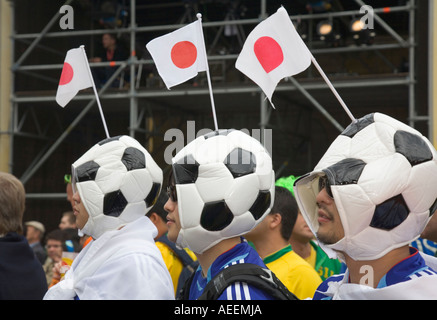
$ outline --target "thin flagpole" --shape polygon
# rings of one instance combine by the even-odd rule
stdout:
[[[94,92],[99,109],[103,124],[104,128],[107,138],[110,138],[105,118],[103,112],[98,95],[95,85],[93,77],[91,71],[88,61],[88,60],[84,47],[84,45],[79,46],[82,50],[86,64],[88,68],[89,78],[90,76]]]
[[[206,47],[205,49],[205,55],[206,67],[206,72],[209,89],[210,97],[212,108],[213,118],[214,120],[215,130],[218,131],[217,117],[216,114],[214,101],[213,97],[212,88],[210,77],[209,68],[206,51]],[[199,13],[197,13],[196,17],[197,17],[200,23],[200,30],[202,37],[202,41],[204,42],[203,30],[202,23],[202,19],[201,21],[202,15]]]
[[[352,121],[352,122],[356,122],[357,121],[355,117],[352,114],[349,109],[346,105],[343,100],[338,93],[318,63],[312,54],[310,52],[311,56],[311,59],[313,63],[318,70],[329,87],[348,115]]]

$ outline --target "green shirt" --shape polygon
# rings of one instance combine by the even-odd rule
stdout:
[[[315,243],[311,240],[310,243],[316,252],[316,258],[315,269],[323,281],[335,274],[339,274],[341,271],[341,262],[337,259],[330,259],[326,253]]]

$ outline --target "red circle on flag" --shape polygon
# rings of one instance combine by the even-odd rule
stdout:
[[[272,38],[267,36],[263,36],[256,41],[254,45],[254,52],[258,60],[262,66],[264,70],[268,73],[275,69],[283,62],[284,58],[283,52],[280,46],[277,41]]]
[[[182,41],[177,43],[172,47],[171,52],[171,59],[175,66],[182,69],[188,68],[194,64],[197,58],[197,51],[196,47],[192,42],[186,41]]]
[[[65,62],[64,63],[64,64],[60,79],[59,84],[60,85],[64,85],[69,83],[72,79],[74,74],[72,66],[69,63]]]

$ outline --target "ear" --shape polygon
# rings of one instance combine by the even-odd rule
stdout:
[[[156,225],[158,222],[159,217],[157,213],[154,212],[150,214],[149,219]]]
[[[269,219],[269,226],[271,229],[276,228],[280,225],[282,221],[282,217],[281,214],[277,213],[272,213],[268,215]]]

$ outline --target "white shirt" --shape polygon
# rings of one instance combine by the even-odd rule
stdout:
[[[68,300],[77,298],[83,300],[113,300],[126,299],[130,300],[147,299],[157,299],[174,300],[174,289],[171,278],[159,250],[155,245],[154,238],[157,233],[156,228],[150,220],[144,216],[118,230],[105,232],[102,236],[88,244],[79,254],[74,261],[71,268],[66,274],[64,280],[49,289],[43,300]]]

